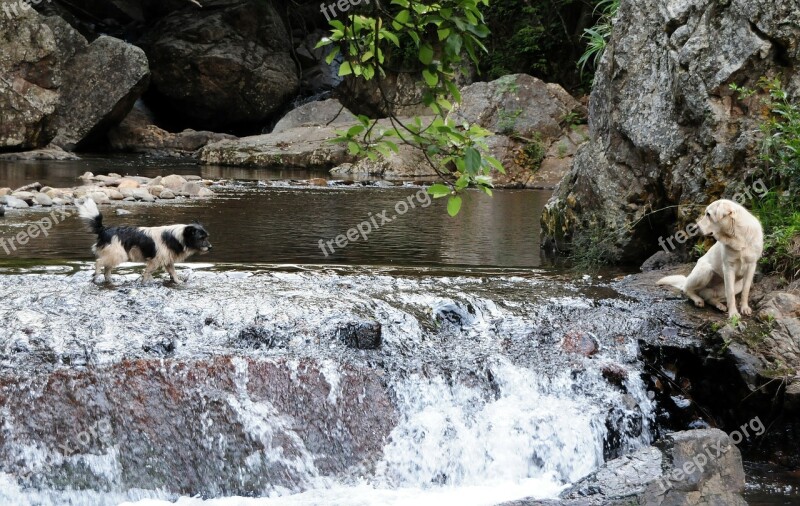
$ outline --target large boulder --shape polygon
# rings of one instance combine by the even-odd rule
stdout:
[[[139,42],[150,59],[153,77],[153,101],[161,111],[190,126],[198,124],[210,128],[263,122],[297,92],[300,84],[296,66],[291,56],[290,39],[281,17],[271,3],[240,0],[203,1],[204,9],[172,12],[156,24]]]
[[[586,140],[585,126],[577,124],[585,114],[585,108],[559,85],[545,82],[537,78],[524,74],[505,76],[494,81],[474,83],[461,89],[462,102],[453,109],[448,118],[459,124],[466,122],[479,125],[494,133],[487,141],[490,153],[503,163],[506,173],[502,174],[495,171],[492,175],[496,187],[553,188],[571,166],[576,149]]]
[[[111,127],[123,120],[138,98],[147,88],[149,77],[148,61],[142,50],[113,37],[101,36],[70,60],[60,92],[58,111],[48,124],[48,129],[52,131],[54,145],[73,150],[82,142],[96,139]]]
[[[735,195],[759,166],[756,135],[762,112],[757,96],[741,101],[729,87],[734,83],[755,88],[759,77],[782,72],[789,90],[800,90],[799,66],[800,14],[795,0],[750,0],[673,2],[646,0],[621,3],[610,40],[601,60],[590,99],[590,143],[583,147],[545,210],[541,221],[547,241],[565,249],[578,238],[604,235],[609,251],[624,260],[644,259],[658,248],[657,236],[668,236],[675,221],[680,229],[695,219],[704,205],[717,198]],[[651,212],[681,204],[681,212]]]
[[[81,35],[62,19],[54,16],[44,17],[31,9],[22,11],[12,20],[0,16],[0,43],[4,48],[0,56],[0,148],[35,149],[46,145],[55,138],[55,145],[70,149],[83,142],[91,140],[95,133],[122,119],[146,86],[149,73],[147,61],[142,51],[120,40],[109,37],[100,37],[91,44]]]

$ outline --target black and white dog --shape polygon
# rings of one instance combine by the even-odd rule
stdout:
[[[181,224],[158,227],[104,227],[103,218],[94,201],[90,198],[78,206],[79,216],[86,220],[98,238],[93,250],[97,258],[93,280],[102,272],[107,283],[111,283],[111,270],[126,261],[145,262],[145,268],[142,281],[152,280],[152,273],[163,266],[176,284],[181,282],[173,266],[177,262],[181,262],[196,253],[207,253],[212,247],[208,240],[209,233],[199,224],[185,225]]]

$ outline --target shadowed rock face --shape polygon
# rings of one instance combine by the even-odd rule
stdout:
[[[733,83],[754,88],[761,76],[783,73],[787,88],[795,93],[800,87],[798,43],[800,16],[795,0],[667,2],[648,0],[622,2],[612,35],[595,78],[590,101],[590,142],[578,151],[572,170],[567,174],[542,215],[544,233],[559,246],[567,248],[576,235],[618,231],[608,241],[621,260],[642,260],[658,249],[657,237],[668,236],[672,226],[682,229],[700,214],[704,205],[720,197],[730,197],[742,190],[758,162],[757,126],[762,113],[757,96],[742,102],[728,86]],[[696,205],[683,213],[659,212],[643,220],[645,213],[675,204]]]
[[[240,124],[252,124],[262,122],[298,91],[300,83],[295,63],[292,59],[288,33],[281,18],[270,3],[243,1],[218,2],[209,9],[173,12],[160,21],[138,42],[145,50],[150,60],[153,73],[153,97],[162,112],[175,111],[193,127],[216,128]]]

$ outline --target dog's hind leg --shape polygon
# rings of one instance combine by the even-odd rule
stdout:
[[[146,262],[144,271],[142,275],[142,282],[148,282],[153,280],[152,273],[156,270],[158,266],[155,262],[151,260]]]
[[[706,266],[697,265],[687,278],[684,288],[684,293],[693,301],[696,306],[701,308],[705,306],[706,297],[703,297],[702,292],[709,284],[713,278],[714,272],[709,268],[703,268]]]
[[[112,268],[111,266],[105,266],[103,270],[104,270],[104,278],[105,282],[111,284],[112,280],[111,276]]]
[[[170,264],[166,266],[167,273],[168,272],[171,277],[172,281],[177,284],[181,284],[183,282],[182,281],[179,277],[175,269],[174,264]]]

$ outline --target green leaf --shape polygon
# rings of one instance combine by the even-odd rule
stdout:
[[[340,67],[339,70],[339,76],[346,76],[354,73],[353,72],[350,62],[343,62]]]
[[[461,208],[462,204],[462,196],[451,196],[448,201],[447,209],[448,213],[451,217],[455,217],[459,212]]]
[[[481,165],[481,155],[479,151],[472,147],[467,147],[465,150],[465,155],[464,157],[466,170],[471,173],[476,173],[480,169]]]
[[[439,77],[437,73],[432,72],[426,68],[422,73],[425,80],[429,87],[435,87],[439,81]]]
[[[349,142],[348,143],[348,149],[350,154],[353,155],[357,155],[361,150],[360,146],[355,142],[351,141]]]
[[[437,183],[432,185],[428,188],[427,192],[435,198],[440,198],[446,196],[450,194],[452,190],[447,186],[441,183]]]
[[[433,60],[434,53],[433,49],[431,45],[426,43],[427,44],[423,44],[419,51],[419,58],[421,62],[425,65],[430,65]]]

